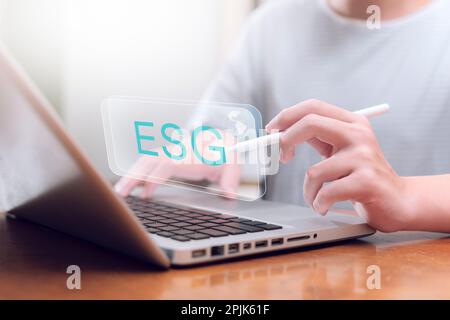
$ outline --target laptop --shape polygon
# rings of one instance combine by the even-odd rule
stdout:
[[[164,187],[150,201],[131,196],[124,199],[116,194],[108,181],[100,175],[65,130],[54,110],[4,47],[0,46],[0,209],[10,217],[30,221],[120,252],[163,268],[194,265],[313,245],[366,236],[375,232],[359,217],[331,213],[323,218],[308,208],[261,200],[252,202],[232,201],[196,192]]]

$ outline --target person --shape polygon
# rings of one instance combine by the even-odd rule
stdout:
[[[247,24],[230,58],[206,93],[206,100],[252,104],[258,107],[264,120],[268,121],[267,130],[283,130],[280,143],[283,164],[276,175],[268,177],[266,199],[310,206],[323,216],[334,206],[339,207],[343,201],[351,201],[356,211],[365,218],[370,225],[381,231],[416,230],[450,232],[450,103],[450,2],[442,0],[280,0],[270,2],[254,13]],[[385,102],[391,105],[390,113],[371,122],[351,111]],[[368,28],[366,21],[369,16],[367,9],[371,5],[379,6],[381,14],[381,24],[379,29]],[[126,195],[140,182],[123,177],[116,186],[119,194]],[[215,174],[215,179],[225,186],[236,187],[229,174]],[[143,196],[151,196],[156,184],[146,181]],[[165,176],[181,174],[171,168]]]

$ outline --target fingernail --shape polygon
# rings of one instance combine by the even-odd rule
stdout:
[[[314,209],[313,206],[313,202],[305,198],[304,199],[306,204],[313,209]]]
[[[115,185],[114,187],[114,191],[118,194],[123,197],[127,196],[126,191],[125,193],[122,185]]]
[[[233,188],[224,188],[222,191],[222,195],[227,198],[231,198],[232,199],[236,197],[236,190]]]
[[[115,190],[117,191],[122,189],[123,187],[123,182],[119,180],[116,184],[115,182],[114,189]]]
[[[143,199],[147,199],[149,195],[149,193],[145,188],[140,194],[140,198]]]
[[[272,128],[276,120],[276,117],[274,118],[270,121],[269,122],[265,127],[267,131],[270,131]]]
[[[289,159],[288,155],[290,152],[290,150],[285,150],[284,152],[283,148],[280,148],[280,161],[285,164],[286,163],[290,160]]]
[[[321,215],[324,216],[326,212],[323,212],[323,211],[319,202],[318,200],[317,202],[317,198],[313,203],[313,205],[312,205],[314,210]]]

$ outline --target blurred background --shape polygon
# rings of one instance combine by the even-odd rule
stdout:
[[[0,0],[0,39],[4,42],[61,115],[68,128],[97,167],[109,178],[113,176],[107,165],[106,153],[100,114],[100,104],[103,98],[112,95],[128,95],[187,100],[199,99],[226,57],[247,16],[265,0],[48,0]]]

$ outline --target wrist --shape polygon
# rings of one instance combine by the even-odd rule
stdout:
[[[399,222],[399,231],[416,231],[421,229],[420,213],[425,211],[423,207],[424,202],[421,198],[421,193],[419,192],[416,179],[413,177],[400,177],[400,181],[401,189],[399,202],[401,203],[399,210],[400,210],[399,215],[401,218]]]

